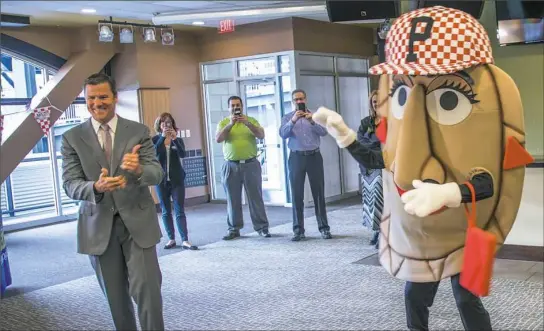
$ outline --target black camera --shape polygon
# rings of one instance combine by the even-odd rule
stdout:
[[[301,111],[305,111],[307,110],[306,105],[305,103],[297,103],[297,110]]]
[[[242,115],[242,112],[240,108],[235,108],[233,113],[235,116],[239,116]]]

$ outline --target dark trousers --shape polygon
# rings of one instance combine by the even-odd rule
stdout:
[[[171,198],[172,197],[176,223],[182,241],[188,241],[188,235],[187,222],[184,208],[185,192],[185,188],[184,184],[179,185],[175,185],[168,181],[164,181],[155,188],[159,199],[162,212],[162,218],[164,226],[167,232],[168,238],[171,240],[175,240],[175,232],[173,223]]]
[[[226,161],[223,166],[222,171],[222,179],[227,200],[227,220],[229,232],[237,232],[244,227],[242,204],[242,186],[245,190],[248,201],[250,214],[253,225],[254,231],[261,231],[268,230],[269,224],[262,195],[262,170],[259,161],[255,159],[251,159],[243,162],[239,161]]]
[[[405,288],[405,302],[407,321],[407,325],[410,330],[428,330],[429,309],[432,305],[439,286],[439,282],[417,283],[411,282],[407,282]],[[459,284],[460,273],[451,277],[452,290],[465,330],[492,330],[491,326],[490,317],[483,305],[479,297],[474,295]]]
[[[306,174],[308,174],[309,181],[315,207],[315,211],[319,232],[331,230],[328,224],[325,201],[325,193],[323,159],[320,152],[305,152],[291,151],[288,162],[292,200],[293,220],[293,232],[296,234],[305,234],[304,221],[304,187]]]

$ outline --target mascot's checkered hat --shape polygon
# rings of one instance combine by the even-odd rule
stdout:
[[[387,35],[385,47],[386,62],[377,65],[370,68],[370,74],[376,75],[389,74],[418,75],[441,75],[459,71],[476,65],[493,63],[492,50],[489,38],[483,26],[472,16],[460,10],[438,6],[416,10],[402,15],[395,21]]]

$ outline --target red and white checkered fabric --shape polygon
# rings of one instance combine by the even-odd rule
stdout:
[[[40,126],[40,127],[46,137],[48,133],[50,128],[50,119],[51,107],[47,107],[37,108],[33,110],[33,115],[35,119]]]
[[[476,65],[493,63],[492,48],[488,35],[482,25],[472,16],[460,10],[438,6],[415,10],[400,16],[391,27],[386,39],[385,50],[386,62],[373,66],[369,71],[372,75],[393,74],[416,75],[439,75],[453,73]],[[432,27],[429,35],[425,35],[429,21]],[[413,45],[412,54],[409,62],[410,44]],[[416,24],[414,29],[412,23]]]

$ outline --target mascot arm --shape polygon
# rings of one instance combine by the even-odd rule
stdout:
[[[356,133],[346,125],[341,115],[331,110],[324,107],[320,107],[317,112],[312,115],[312,119],[318,124],[324,127],[332,137],[336,140],[337,144],[340,148],[346,148],[358,163],[369,169],[384,169],[384,162],[381,151],[373,149],[371,145],[364,144],[358,141]]]
[[[381,169],[385,168],[384,161],[382,154],[380,150],[373,150],[368,146],[356,140],[352,143],[346,148],[348,151],[357,162],[363,166],[368,169]]]
[[[445,207],[454,208],[458,207],[463,203],[468,203],[472,201],[472,197],[467,185],[454,182],[439,184],[433,182],[414,180],[412,184],[414,189],[406,192],[402,194],[401,199],[404,204],[404,208],[407,213],[413,215],[420,217],[425,217]],[[474,187],[476,195],[476,201],[488,198],[493,195],[493,180],[491,175],[486,172],[481,172],[471,177],[469,181]]]
[[[485,172],[481,172],[473,176],[469,181],[474,188],[477,201],[489,198],[493,196],[494,192],[493,178],[489,173]],[[463,184],[459,185],[461,191],[462,203],[471,203],[472,199],[471,193],[467,185]]]

